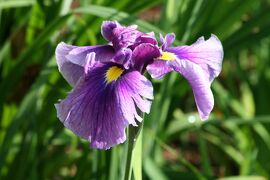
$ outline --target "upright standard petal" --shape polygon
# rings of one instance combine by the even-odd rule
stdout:
[[[95,60],[98,61],[103,62],[110,61],[112,58],[114,54],[114,50],[111,46],[107,45],[101,46],[87,46],[81,47],[69,45],[62,42],[60,43],[59,43],[56,49],[56,59],[58,66],[59,70],[63,76],[69,83],[70,85],[75,86],[80,77],[84,74],[84,70],[87,63],[89,63],[88,60],[87,55],[88,55],[93,52],[95,53]]]
[[[112,41],[114,36],[113,31],[116,28],[122,26],[116,21],[104,21],[101,26],[101,33],[105,40],[106,39],[108,41]]]
[[[125,26],[120,25],[118,22],[114,21],[104,21],[101,27],[102,31],[101,32],[104,38],[112,43],[115,50],[119,50],[122,48],[131,48],[132,50],[137,46],[142,43],[150,43],[156,46],[157,42],[153,34],[154,33],[144,33],[137,30],[137,25]]]
[[[113,43],[113,44],[116,49],[120,49],[124,47],[127,47],[131,45],[135,42],[136,38],[143,34],[143,33],[138,31],[137,29],[137,25],[125,26],[120,25],[117,21],[104,21],[101,27],[101,33],[105,39]]]
[[[132,64],[135,69],[141,72],[143,72],[147,65],[153,61],[153,60],[161,55],[160,51],[158,47],[149,43],[143,43],[139,45],[133,50],[132,59]]]
[[[164,50],[170,46],[172,46],[170,45],[174,42],[175,38],[175,34],[173,33],[169,33],[171,34],[166,34],[165,38],[163,38],[163,37],[160,33],[160,40],[162,44],[161,48],[163,49],[161,50]]]
[[[195,43],[189,46],[181,46],[172,48],[168,48],[165,50],[173,53],[180,59],[191,61],[199,65],[203,68],[206,73],[208,77],[210,82],[212,82],[214,78],[218,76],[221,71],[222,66],[223,54],[223,48],[221,43],[219,39],[214,35],[212,35],[209,39],[205,41],[203,37],[199,38]]]
[[[153,99],[153,89],[151,83],[136,71],[126,72],[119,65],[112,63],[97,63],[79,82],[66,99],[62,100],[56,107],[58,116],[65,126],[71,130],[77,135],[90,141],[93,148],[104,149],[108,149],[117,144],[124,142],[126,138],[125,132],[125,128],[130,124],[136,125],[136,119],[140,121],[141,117],[137,113],[136,106],[144,112],[149,112],[151,103],[150,99]]]
[[[214,100],[212,92],[210,88],[211,83],[210,83],[204,70],[197,64],[187,60],[180,60],[178,59],[174,61],[170,61],[169,63],[174,69],[174,70],[178,72],[186,78],[190,84],[192,88],[195,100],[199,114],[202,120],[204,120],[208,119],[208,117],[213,108],[214,104]]]
[[[154,32],[150,32],[148,33],[142,34],[138,37],[137,38],[133,45],[130,48],[133,50],[139,45],[143,43],[148,43],[153,45],[157,45],[157,42],[155,38]]]

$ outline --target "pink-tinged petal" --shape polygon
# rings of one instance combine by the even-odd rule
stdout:
[[[194,62],[195,63],[202,67],[206,73],[208,77],[210,82],[212,82],[214,78],[218,76],[221,71],[222,66],[223,54],[223,48],[221,43],[219,39],[214,35],[212,35],[209,39],[205,41],[203,37],[199,38],[195,43],[189,46],[181,46],[173,48],[168,48],[167,51],[172,52],[177,55],[179,59],[183,59]]]
[[[173,33],[169,33],[168,35],[167,33],[164,39],[161,33],[160,36],[160,40],[162,44],[161,49],[164,50],[167,48],[174,42],[175,38],[175,34]]]
[[[132,125],[136,126],[136,123],[135,118],[139,121],[143,120],[142,119],[137,113],[135,105],[143,112],[148,113],[150,112],[151,102],[153,98],[153,87],[150,81],[146,79],[146,78],[137,71],[131,71],[133,72],[128,72],[128,73],[121,77],[117,83],[117,90],[116,90],[120,104],[123,115],[128,121]]]
[[[193,91],[195,100],[199,114],[202,120],[204,120],[208,119],[208,117],[213,108],[214,104],[214,100],[212,92],[210,88],[211,84],[209,81],[208,77],[204,70],[199,65],[188,60],[182,60],[176,59],[178,60],[171,61],[169,62],[172,68],[173,66],[174,70],[178,72],[186,78],[191,86]]]
[[[144,67],[153,61],[153,60],[161,55],[161,53],[158,47],[154,45],[147,43],[143,43],[139,45],[133,50],[132,59],[132,64],[135,69],[141,72],[143,71],[143,68],[146,68]]]
[[[87,55],[94,52],[95,54],[95,60],[98,61],[102,62],[106,61],[110,61],[114,54],[114,49],[110,46],[107,45],[103,46],[89,46],[79,47],[66,44],[62,42],[60,43],[59,43],[56,49],[56,59],[60,73],[62,74],[64,78],[68,81],[71,86],[75,86],[75,85],[79,79],[84,73],[84,69],[86,65],[88,62]]]
[[[146,68],[148,72],[151,76],[151,77],[156,79],[160,79],[165,75],[173,70],[173,68],[172,68],[168,65],[167,61],[161,60],[154,60],[152,64],[149,64]]]

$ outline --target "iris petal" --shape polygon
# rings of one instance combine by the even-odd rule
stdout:
[[[127,72],[119,77],[119,79],[108,84],[106,82],[105,75],[109,68],[113,67],[113,64],[105,64],[97,62],[97,64],[83,77],[82,77],[74,88],[65,99],[56,105],[58,118],[63,122],[63,124],[77,135],[90,141],[93,148],[104,149],[108,149],[117,144],[124,142],[126,138],[125,129],[129,124],[136,125],[136,119],[141,122],[142,118],[137,114],[136,107],[140,108],[144,112],[149,112],[151,103],[150,101],[153,97],[153,88],[150,81],[149,81],[138,72],[135,71]]]
[[[95,58],[95,54],[96,53],[92,52],[88,54],[87,53],[86,59],[86,63],[84,67],[85,73],[86,75],[90,69],[94,66],[96,59]]]
[[[67,59],[71,62],[75,64],[77,64],[81,66],[85,66],[86,61],[85,59],[86,55],[92,52],[94,52],[96,55],[95,60],[101,62],[109,62],[112,58],[114,56],[115,52],[112,46],[108,45],[99,45],[97,46],[87,46],[77,47],[71,50],[66,56]]]
[[[132,50],[128,48],[123,48],[119,50],[118,50],[114,56],[113,58],[113,62],[115,62],[124,66],[125,69],[129,69],[131,57],[132,55]]]
[[[132,56],[132,64],[135,69],[141,72],[142,72],[143,69],[145,64],[148,64],[153,61],[153,60],[161,55],[160,51],[158,48],[158,47],[148,43],[143,43],[139,45],[134,49]]]
[[[56,58],[58,66],[60,72],[70,85],[75,86],[75,85],[79,79],[84,73],[84,68],[69,61],[66,57],[66,55],[73,49],[77,47],[69,45],[63,43],[59,43],[56,49]]]
[[[202,120],[203,120],[207,119],[214,106],[214,100],[212,92],[210,88],[211,83],[210,83],[204,70],[197,64],[187,60],[181,60],[177,59],[179,60],[171,61],[169,62],[172,68],[173,66],[174,70],[178,72],[186,78],[190,84],[192,88],[194,95],[194,96],[198,111]]]
[[[165,53],[167,52],[172,53],[176,56],[175,60],[171,60],[175,58],[166,58],[170,61],[164,61],[156,59],[153,63],[147,66],[147,70],[153,78],[161,78],[167,73],[173,70],[177,71],[185,77],[188,81],[192,87],[196,103],[200,116],[203,120],[207,119],[214,106],[214,100],[212,92],[210,88],[212,82],[214,78],[218,76],[220,72],[223,58],[223,49],[221,43],[217,37],[213,34],[209,39],[205,41],[203,37],[199,38],[195,43],[190,46],[183,46],[175,47],[171,48],[167,47],[173,41],[174,37],[167,35],[164,39],[161,35],[161,41],[163,45],[162,49]]]
[[[102,62],[106,61],[110,61],[110,60],[114,54],[114,49],[110,46],[107,45],[103,46],[87,46],[81,47],[69,45],[62,42],[60,43],[59,43],[56,49],[56,59],[58,66],[59,70],[63,76],[69,83],[71,86],[75,86],[79,79],[84,73],[85,71],[85,67],[89,62],[87,56],[90,53],[94,52],[95,54],[95,60],[98,61]]]
[[[118,96],[121,108],[122,111],[124,116],[131,124],[136,125],[135,118],[139,121],[143,120],[138,115],[136,109],[134,105],[134,102],[141,111],[143,112],[150,113],[151,101],[153,98],[153,88],[151,82],[138,72],[137,71],[133,71],[128,73],[119,80],[117,88]]]
[[[166,61],[162,60],[155,60],[153,63],[148,65],[146,69],[147,69],[148,73],[150,74],[152,78],[159,79],[160,79],[165,75],[173,70],[173,68],[172,68],[168,65]]]
[[[118,27],[121,26],[118,22],[114,21],[104,21],[101,26],[101,33],[104,38],[108,41],[112,41],[113,35],[113,30]]]
[[[183,59],[194,62],[195,63],[201,66],[204,70],[209,79],[210,82],[212,82],[214,78],[218,76],[221,71],[222,66],[223,54],[223,50],[222,45],[219,39],[214,35],[212,35],[209,39],[205,41],[203,37],[199,38],[195,43],[190,46],[181,46],[172,48],[168,48],[167,51],[169,51],[177,55],[179,59]]]
[[[113,46],[117,51],[127,47],[133,50],[135,48],[142,43],[149,43],[154,45],[158,44],[154,36],[154,33],[143,33],[137,30],[137,25],[125,26],[120,25],[118,22],[114,21],[104,21],[101,27],[102,31],[101,32],[104,38],[108,41],[112,42]]]
[[[168,35],[167,33],[164,39],[163,37],[160,33],[160,39],[162,44],[161,49],[164,50],[167,48],[174,42],[175,38],[175,34],[173,33],[169,33]]]

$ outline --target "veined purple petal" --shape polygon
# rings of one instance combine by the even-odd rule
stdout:
[[[143,68],[154,60],[154,58],[156,58],[160,56],[161,54],[159,49],[157,46],[147,43],[143,43],[139,45],[133,50],[132,59],[132,64],[135,69],[141,72],[142,72]]]
[[[59,118],[63,123],[63,124],[77,135],[90,141],[92,147],[102,149],[107,149],[117,144],[124,142],[126,138],[125,133],[125,128],[129,123],[124,119],[120,108],[115,89],[115,85],[111,84],[107,85],[105,81],[105,74],[109,67],[110,66],[95,66],[95,69],[89,72],[86,77],[81,79],[81,80],[68,96],[68,97],[56,105],[57,113]]]
[[[199,38],[195,43],[190,46],[181,46],[173,48],[167,48],[166,50],[175,54],[176,54],[179,59],[183,59],[191,61],[197,64],[203,68],[206,73],[208,77],[210,82],[212,82],[214,78],[218,76],[221,71],[222,66],[223,54],[223,50],[222,45],[219,39],[214,35],[212,35],[209,39],[205,41],[203,37]]]
[[[173,70],[174,69],[170,67],[167,63],[167,61],[161,60],[153,60],[155,61],[151,64],[149,64],[146,68],[148,72],[151,76],[151,77],[156,79],[160,79],[165,75]]]
[[[183,60],[177,59],[178,60],[171,61],[169,62],[171,66],[172,67],[173,67],[175,71],[179,72],[181,74],[187,79],[191,86],[193,91],[195,100],[199,114],[202,120],[206,120],[208,117],[213,108],[214,104],[214,100],[212,92],[210,88],[211,82],[209,82],[208,76],[207,76],[205,71],[197,64],[191,61],[187,60]]]
[[[79,79],[84,73],[85,67],[88,61],[86,57],[90,53],[94,52],[95,54],[95,60],[98,61],[103,62],[110,61],[114,54],[114,50],[111,46],[107,45],[103,46],[87,46],[81,47],[69,45],[62,42],[60,43],[59,43],[56,49],[56,59],[58,66],[59,70],[63,76],[69,83],[71,86],[75,86],[75,85]]]
[[[151,101],[149,100],[153,99],[153,88],[151,82],[149,81],[142,75],[137,71],[133,71],[124,75],[117,83],[117,93],[121,108],[123,115],[128,121],[132,125],[136,126],[136,123],[135,118],[139,121],[143,120],[142,119],[137,113],[135,105],[143,112],[150,113]]]
[[[80,80],[74,88],[69,94],[67,98],[63,100],[58,104],[56,106],[58,118],[62,121],[63,124],[77,135],[90,141],[93,148],[104,149],[108,149],[117,144],[124,142],[126,138],[125,129],[129,124],[136,125],[136,119],[141,122],[141,118],[137,113],[136,106],[144,112],[149,112],[151,103],[150,99],[153,99],[153,88],[150,81],[149,81],[137,71],[133,71],[124,73],[116,80],[109,83],[106,82],[106,77],[105,75],[109,68],[116,66],[111,63],[105,64],[97,62],[95,66],[83,77]]]

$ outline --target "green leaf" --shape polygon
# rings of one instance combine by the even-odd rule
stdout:
[[[266,177],[258,176],[232,176],[230,177],[220,178],[217,180],[267,180],[267,178]]]
[[[159,28],[148,23],[142,20],[140,20],[128,14],[117,10],[112,8],[105,7],[93,5],[89,6],[87,6],[75,9],[76,10],[73,10],[74,13],[91,14],[97,16],[107,19],[116,20],[125,23],[132,24],[137,24],[140,30],[141,29],[142,31],[146,31],[163,32]]]
[[[47,27],[35,40],[19,58],[16,63],[16,64],[10,71],[5,78],[0,84],[1,93],[0,95],[0,99],[5,99],[5,98],[11,90],[16,84],[20,76],[23,72],[27,66],[27,65],[31,63],[31,58],[36,51],[40,48],[49,40],[53,33],[56,33],[57,29],[67,21],[70,17],[70,15],[68,15],[57,18],[48,25]]]
[[[7,0],[5,1],[0,1],[0,10],[3,9],[13,8],[17,8],[21,7],[30,6],[34,4],[35,2],[35,0]]]
[[[132,165],[134,177],[135,180],[142,180],[142,142],[143,130],[141,130],[141,132],[137,138],[136,146],[135,147],[133,153],[133,158],[134,156],[133,160]]]
[[[168,179],[164,173],[162,171],[153,161],[153,160],[148,157],[145,160],[144,158],[145,163],[144,161],[145,166],[144,164],[144,169],[146,173],[150,178],[150,179],[161,180],[168,180]]]

